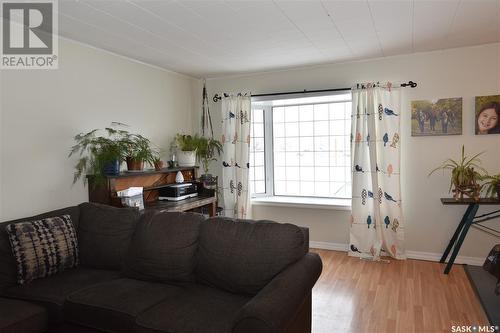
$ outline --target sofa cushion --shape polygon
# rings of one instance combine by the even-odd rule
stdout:
[[[47,327],[47,313],[44,308],[34,304],[22,301],[4,298],[0,298],[0,332],[5,333],[41,333],[46,331]]]
[[[71,269],[45,279],[36,280],[29,284],[21,286],[17,286],[6,289],[3,294],[7,297],[30,301],[34,302],[45,307],[48,311],[49,317],[49,321],[57,323],[63,321],[63,305],[67,297],[73,293],[84,288],[103,282],[118,278],[120,272],[114,271],[99,270],[80,267]]]
[[[35,221],[8,224],[6,228],[9,238],[11,244],[12,252],[17,264],[18,282],[20,284],[28,283],[37,278],[43,278],[74,267],[78,266],[78,247],[76,234],[70,215],[64,215],[59,217],[51,217]]]
[[[80,251],[80,261],[82,266],[106,269],[121,269],[124,256],[129,246],[132,235],[139,217],[139,211],[134,208],[119,208],[100,204],[90,203],[84,203],[80,205],[80,221],[78,230],[78,234]]]
[[[200,282],[235,293],[255,294],[267,284],[276,275],[288,266],[301,258],[304,254],[304,236],[300,228],[291,224],[269,223],[244,223],[221,218],[214,218],[202,223],[197,256],[196,276]]]
[[[0,292],[6,288],[17,284],[17,269],[16,262],[13,255],[7,232],[5,229],[8,224],[17,223],[22,223],[29,220],[38,220],[49,217],[65,215],[71,215],[71,220],[75,228],[77,228],[79,219],[79,208],[75,206],[49,212],[34,216],[0,223]]]
[[[175,298],[168,298],[139,315],[136,322],[134,333],[156,333],[160,332],[177,333],[219,333],[230,332],[233,321],[238,311],[249,301],[249,297],[242,295],[233,294],[217,289],[197,284],[185,284],[181,294]]]
[[[163,212],[148,212],[142,218],[133,235],[131,244],[125,262],[123,271],[125,276],[142,280],[170,282],[174,281],[183,282],[194,281],[194,270],[196,263],[196,253],[201,222],[206,218],[202,215],[193,213]]]
[[[237,219],[226,217],[214,217],[219,220],[232,221],[248,223],[277,223],[276,221],[268,220],[263,220],[243,219]],[[303,234],[304,238],[304,246],[303,253],[304,255],[309,252],[309,228],[301,226],[299,226],[299,227]]]
[[[132,331],[133,325],[137,316],[142,312],[153,306],[166,298],[177,299],[182,288],[171,285],[143,281],[125,278],[121,278],[113,281],[102,283],[93,287],[87,288],[72,294],[67,299],[65,306],[65,320],[69,322],[101,330],[107,332],[112,332],[123,333]]]

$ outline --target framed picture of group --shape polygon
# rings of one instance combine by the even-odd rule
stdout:
[[[500,95],[495,95],[491,96],[477,96],[475,99],[475,135],[494,134],[500,134]]]
[[[462,120],[463,116],[462,105],[462,97],[446,98],[432,100],[417,100],[411,102],[411,120],[412,136],[428,136],[451,135],[458,135],[462,134]],[[500,95],[491,95],[489,96],[475,96],[475,102],[474,119],[475,135],[500,134]],[[472,110],[466,115],[472,117]]]
[[[434,100],[419,100],[411,102],[412,136],[427,136],[450,135],[458,135],[462,134],[462,100],[461,96],[456,98],[446,98]]]

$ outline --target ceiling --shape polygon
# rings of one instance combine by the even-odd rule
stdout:
[[[379,57],[489,43],[500,42],[500,0],[422,0],[280,1],[236,1],[204,0],[200,1],[182,0],[59,0],[59,32],[62,36],[160,67],[195,77],[211,77]]]

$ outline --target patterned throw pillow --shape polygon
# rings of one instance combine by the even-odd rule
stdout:
[[[76,234],[69,214],[58,217],[53,217],[40,220],[13,224],[9,224],[6,228],[14,256],[17,264],[18,276],[18,283],[22,285],[38,278],[46,277],[78,265],[78,246]]]

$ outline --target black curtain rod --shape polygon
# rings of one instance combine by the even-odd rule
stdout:
[[[351,90],[352,88],[348,87],[350,88],[338,88],[332,89],[312,90],[308,90],[289,92],[272,93],[262,94],[253,94],[249,96],[254,97],[275,96],[282,95],[302,94],[304,93],[314,93],[329,92],[342,91]],[[416,83],[412,81],[407,82],[409,83],[404,83],[400,84],[400,87],[409,87],[413,88],[417,87],[417,83]],[[213,98],[213,102],[217,102],[222,99],[222,96],[219,96],[219,94],[215,94]],[[228,93],[223,93],[224,97],[229,97]]]

